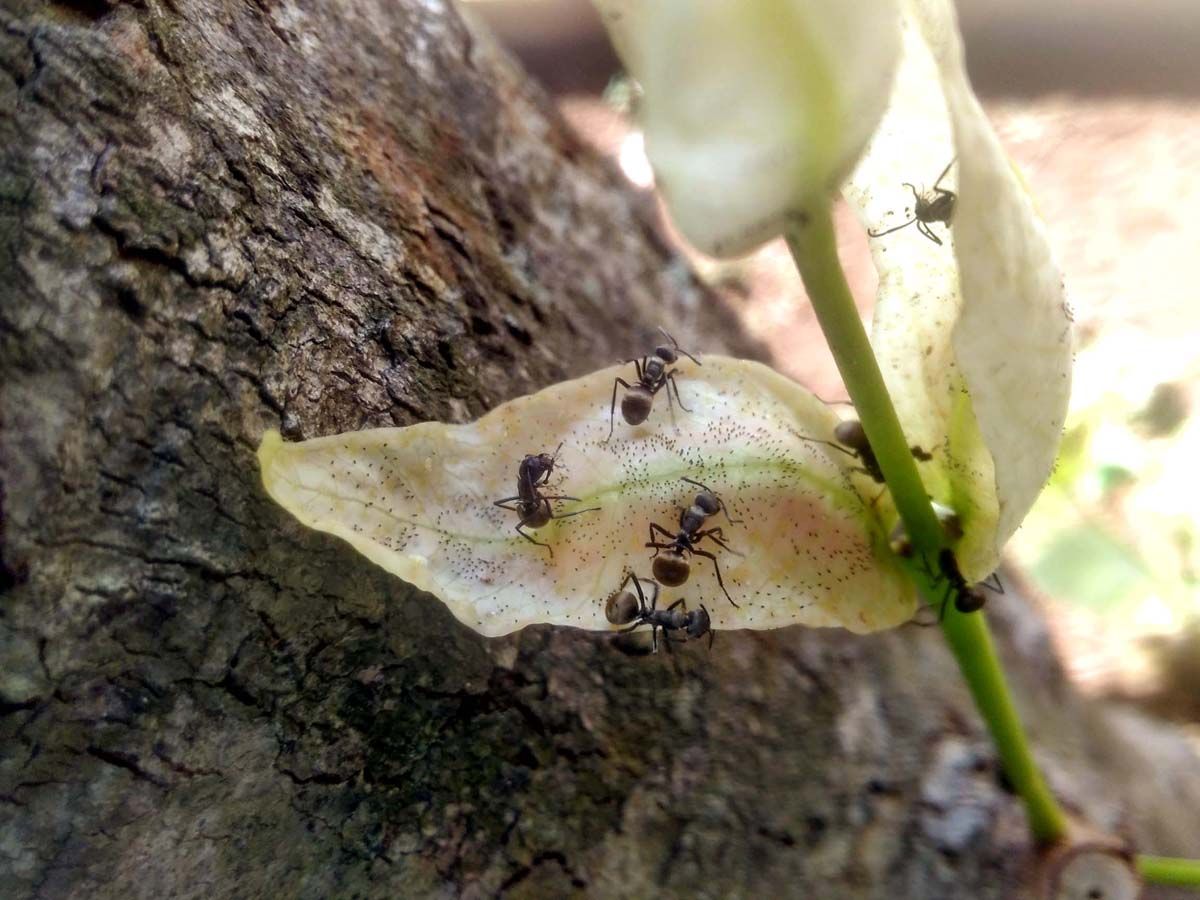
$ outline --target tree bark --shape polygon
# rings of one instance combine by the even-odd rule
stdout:
[[[1003,787],[988,740],[936,631],[908,628],[864,640],[831,630],[720,634],[711,654],[696,646],[656,659],[600,635],[539,627],[490,642],[457,624],[439,602],[378,571],[336,540],[304,529],[263,494],[253,451],[268,426],[296,439],[350,429],[475,417],[501,401],[637,352],[660,321],[697,348],[755,355],[757,350],[659,238],[650,204],[579,143],[536,89],[452,8],[437,0],[0,2],[0,590],[0,893],[7,897],[754,897],[1008,897],[1028,894],[1032,858],[1018,801]],[[1080,701],[1065,683],[1036,614],[1013,592],[993,604],[1003,648],[1054,787],[1083,819],[1163,853],[1200,853],[1200,766],[1178,737],[1128,713],[1118,717]]]

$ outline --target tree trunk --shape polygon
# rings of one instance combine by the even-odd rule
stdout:
[[[936,630],[908,628],[864,640],[831,630],[720,634],[711,654],[698,646],[653,659],[600,635],[537,627],[491,642],[458,625],[438,602],[376,569],[335,539],[304,529],[263,494],[253,454],[263,429],[279,426],[290,439],[432,419],[465,421],[514,396],[638,352],[660,321],[698,348],[755,355],[733,320],[659,240],[650,205],[564,128],[553,109],[489,43],[440,0],[37,2],[1,0],[0,37],[0,503],[0,894],[6,897],[754,897],[1006,897],[1027,892],[1031,857],[1019,804],[998,778],[993,751]],[[1004,651],[1055,789],[1090,823],[1129,834],[1154,852],[1200,852],[1200,767],[1178,738],[1128,714],[1118,718],[1082,703],[1064,682],[1035,613],[1012,593],[993,604]]]

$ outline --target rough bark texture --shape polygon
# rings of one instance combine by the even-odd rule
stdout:
[[[720,635],[712,654],[690,646],[669,659],[622,652],[607,636],[538,628],[489,642],[456,624],[438,602],[377,571],[336,540],[303,529],[263,495],[252,455],[261,431],[275,425],[294,438],[371,426],[474,417],[502,400],[630,354],[660,320],[703,349],[755,352],[658,239],[646,204],[579,146],[535,89],[439,0],[345,0],[335,3],[218,0],[120,5],[84,0],[55,5],[7,0],[0,7],[0,502],[0,894],[7,897],[647,896],[998,897],[1024,894],[1031,858],[1019,805],[997,777],[993,752],[935,629],[908,629],[864,640],[831,631]],[[995,605],[1004,650],[1055,789],[1094,825],[1122,830],[1156,852],[1199,852],[1200,767],[1180,740],[1139,719],[1090,708],[1071,694],[1031,610],[1011,594]]]

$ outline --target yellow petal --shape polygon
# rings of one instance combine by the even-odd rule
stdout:
[[[851,458],[802,437],[829,437],[837,418],[801,387],[756,363],[706,355],[701,367],[684,360],[677,370],[682,399],[691,412],[674,409],[674,425],[663,390],[645,424],[633,427],[622,422],[618,404],[615,436],[607,442],[614,378],[633,378],[632,365],[611,368],[508,402],[470,425],[425,423],[409,427],[371,430],[291,443],[268,431],[258,451],[263,480],[268,493],[305,525],[341,537],[378,565],[442,599],[462,622],[486,635],[500,635],[539,622],[608,630],[603,604],[628,571],[650,576],[649,525],[677,530],[679,508],[690,503],[697,489],[681,480],[685,476],[704,482],[724,499],[737,524],[719,515],[709,521],[741,557],[705,540],[701,545],[715,554],[736,609],[719,590],[710,560],[694,556],[690,579],[679,588],[664,588],[661,604],[685,597],[690,609],[704,603],[716,628],[769,628],[798,623],[867,632],[907,622],[915,605],[911,585],[887,550],[887,536],[853,482]],[[524,455],[552,451],[563,442],[547,492],[580,498],[554,503],[561,514],[597,505],[601,510],[553,521],[533,534],[553,548],[553,556],[516,534],[517,513],[494,507],[493,501],[516,494],[517,467]]]

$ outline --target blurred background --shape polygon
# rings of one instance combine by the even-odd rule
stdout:
[[[1200,191],[1200,5],[1193,0],[1094,0],[1086,5],[1024,0],[959,0],[959,10],[972,78],[1004,146],[1022,169],[1048,223],[1076,315],[1078,352],[1071,413],[1058,466],[1050,484],[1011,546],[1005,574],[1040,600],[1070,674],[1085,691],[1133,703],[1181,722],[1200,743],[1200,428],[1195,411],[1200,379]],[[550,92],[582,137],[614,161],[631,182],[651,193],[653,180],[635,123],[628,118],[629,91],[597,18],[586,0],[475,0],[464,5],[486,23]],[[778,367],[829,400],[846,396],[786,251],[780,243],[739,261],[719,263],[692,255],[697,270],[741,312],[747,328],[772,348]],[[864,236],[847,212],[840,220],[842,254],[864,317],[869,319],[875,283]]]

